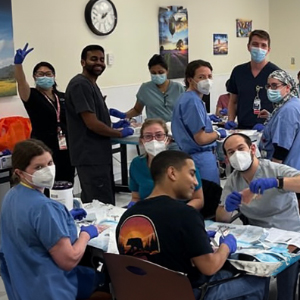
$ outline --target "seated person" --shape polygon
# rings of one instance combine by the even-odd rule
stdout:
[[[226,92],[228,93],[220,95],[216,106],[216,110],[215,115],[220,117],[227,116],[228,114],[228,105],[229,103],[230,93]],[[227,80],[225,84],[226,90],[227,92],[227,88],[229,84],[229,80]]]
[[[298,208],[298,204],[295,192],[300,192],[300,171],[285,165],[276,163],[263,159],[258,159],[255,155],[256,147],[248,136],[240,133],[234,133],[226,138],[223,144],[223,150],[232,167],[235,169],[228,178],[225,184],[221,198],[221,203],[218,208],[216,214],[216,220],[219,222],[230,222],[232,215],[235,210],[240,210],[244,216],[248,218],[250,224],[266,228],[274,227],[285,230],[300,231],[300,221]],[[278,299],[292,300],[294,296],[294,289],[297,281],[298,273],[298,263],[296,263],[277,275],[277,283]],[[258,200],[252,200],[248,205],[242,202],[244,193],[248,187],[253,194],[259,194]]]
[[[232,277],[232,273],[226,270],[221,270],[228,256],[236,250],[236,239],[230,234],[220,239],[220,247],[214,252],[212,248],[204,226],[203,218],[196,210],[175,199],[190,199],[198,183],[195,175],[196,169],[192,157],[184,152],[170,150],[161,152],[153,158],[150,169],[154,184],[154,189],[147,199],[139,202],[123,214],[116,229],[116,238],[120,254],[131,255],[147,259],[152,262],[173,270],[187,274],[193,288],[196,300],[201,296],[198,287],[207,282]],[[246,275],[240,278],[218,285],[209,288],[204,299],[208,300],[225,299],[268,299],[268,284],[269,280],[265,278]]]
[[[146,198],[149,196],[153,189],[154,184],[150,172],[150,166],[153,159],[158,153],[167,149],[167,146],[170,141],[166,124],[162,119],[147,119],[143,124],[140,131],[140,141],[145,149],[145,154],[137,157],[132,160],[129,171],[130,181],[129,187],[132,192],[132,200],[127,207],[129,208],[137,202]],[[193,194],[191,199],[187,199],[185,200],[191,200],[187,203],[198,210],[202,208],[204,204],[201,179],[198,171],[197,176],[198,184]]]

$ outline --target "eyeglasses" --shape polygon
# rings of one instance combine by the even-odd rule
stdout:
[[[280,84],[274,83],[270,83],[272,84],[267,84],[265,85],[265,89],[267,89],[272,88],[270,89],[275,90],[279,88],[277,87],[284,86],[286,85],[281,83]]]
[[[143,135],[142,138],[147,142],[149,142],[153,140],[154,139],[158,141],[163,141],[165,139],[166,135],[167,134],[161,133],[156,133],[155,135],[147,134]]]
[[[45,72],[39,71],[34,74],[38,77],[44,77],[44,76],[48,77],[52,77],[54,76],[53,72],[49,71]]]

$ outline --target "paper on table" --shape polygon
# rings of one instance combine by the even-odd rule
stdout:
[[[268,230],[269,234],[266,240],[267,240],[273,243],[283,243],[285,244],[297,246],[299,249],[300,247],[300,233],[292,231],[283,230],[275,228],[271,228],[269,229]]]

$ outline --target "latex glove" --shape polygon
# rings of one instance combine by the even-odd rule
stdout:
[[[128,127],[125,128],[121,130],[122,137],[126,137],[132,135],[133,135],[134,131],[132,128]]]
[[[229,250],[229,255],[233,253],[237,250],[237,243],[236,238],[231,234],[229,234],[223,238],[224,237],[220,236],[219,243],[219,245],[224,244],[226,244],[228,246]]]
[[[209,231],[205,231],[207,232],[207,236],[210,238],[214,238],[216,234],[216,231],[208,230]]]
[[[28,46],[28,43],[26,43],[25,47],[22,49],[18,49],[16,52],[14,59],[14,64],[22,64],[27,54],[31,52],[34,48],[31,48],[27,50]]]
[[[120,120],[120,121],[113,123],[112,124],[114,129],[120,128],[124,128],[130,126],[130,123],[126,120]]]
[[[228,212],[232,212],[238,209],[240,204],[241,204],[242,199],[242,195],[238,192],[235,191],[228,195],[225,201],[225,210]]]
[[[224,127],[228,130],[237,128],[238,124],[233,121],[229,121],[227,122],[226,122]]]
[[[70,211],[71,214],[75,220],[81,220],[87,216],[87,212],[84,209],[80,208],[76,208],[71,210]]]
[[[136,201],[130,201],[128,205],[127,204],[127,209],[128,209],[135,205],[136,203]]]
[[[126,118],[126,114],[125,113],[113,108],[112,108],[110,109],[109,110],[109,114],[112,116],[116,117],[120,119],[124,119]]]
[[[276,178],[258,178],[260,179],[256,179],[250,182],[249,187],[251,192],[255,194],[263,194],[265,190],[278,187],[278,183]]]
[[[228,109],[226,108],[224,108],[220,110],[220,114],[223,115],[227,115],[228,113]]]
[[[263,124],[259,123],[257,123],[257,125],[256,123],[252,129],[255,130],[257,130],[259,132],[263,131],[265,126]]]
[[[209,115],[210,120],[213,122],[220,122],[221,121],[220,118],[213,114],[214,115]]]
[[[220,137],[218,138],[222,138],[221,139],[226,137],[227,135],[227,134],[226,130],[222,129],[217,129],[217,133],[218,131],[220,133]]]
[[[94,238],[98,236],[98,230],[96,226],[92,225],[87,225],[89,226],[81,226],[81,232],[86,232],[90,235],[90,239]]]

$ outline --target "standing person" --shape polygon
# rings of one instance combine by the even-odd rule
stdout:
[[[49,62],[41,62],[36,65],[33,70],[33,76],[36,86],[35,88],[30,88],[25,76],[22,65],[25,58],[34,48],[28,49],[28,42],[23,49],[18,49],[14,58],[15,70],[15,76],[18,88],[18,92],[31,121],[32,127],[31,137],[43,141],[53,152],[53,157],[56,167],[56,181],[65,181],[74,182],[74,176],[75,168],[71,166],[69,152],[67,144],[67,140],[68,132],[66,123],[65,106],[65,97],[64,93],[58,91],[56,87],[55,76],[56,75],[54,67]]]
[[[115,204],[113,186],[112,154],[111,137],[125,137],[134,133],[133,129],[128,127],[129,123],[123,120],[111,124],[109,113],[103,96],[96,82],[97,78],[102,74],[106,67],[105,62],[104,49],[98,45],[89,45],[82,50],[81,57],[82,73],[75,76],[69,83],[66,92],[66,101],[67,121],[68,125],[72,130],[69,135],[71,162],[76,167],[82,190],[81,198],[84,203],[91,202],[94,198],[104,203]]]
[[[189,63],[185,72],[185,83],[187,88],[186,92],[182,94],[175,105],[172,120],[172,134],[178,145],[181,150],[191,155],[193,158],[202,178],[220,184],[219,172],[215,153],[216,147],[216,140],[226,137],[226,131],[223,129],[213,130],[211,121],[208,115],[202,98],[203,94],[209,95],[212,84],[212,67],[210,63],[202,60],[196,60]]]
[[[263,125],[264,119],[258,117],[259,111],[262,109],[266,109],[271,112],[273,109],[272,105],[268,99],[264,86],[266,85],[269,74],[279,69],[277,66],[270,62],[268,62],[266,57],[270,51],[270,36],[265,30],[255,30],[250,33],[247,47],[251,55],[251,61],[237,66],[233,70],[231,74],[228,88],[228,92],[230,92],[230,97],[228,109],[228,121],[225,125],[225,129],[233,129],[237,127],[241,129],[255,129],[259,131],[263,130]],[[237,116],[238,125],[234,121]]]

